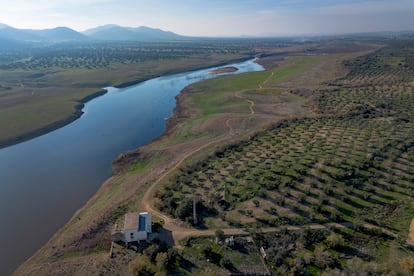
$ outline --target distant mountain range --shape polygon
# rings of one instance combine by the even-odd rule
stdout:
[[[4,44],[16,45],[20,43],[37,42],[56,42],[81,41],[96,40],[119,41],[146,41],[150,42],[159,41],[184,40],[189,38],[167,31],[146,27],[139,27],[135,28],[118,26],[119,25],[107,25],[87,30],[81,33],[66,27],[59,27],[51,29],[38,30],[26,29],[19,29],[0,23],[0,44],[6,45]]]
[[[135,28],[127,27],[123,27],[116,25],[106,25],[84,31],[83,34],[91,38],[98,40],[111,40],[134,41],[149,41],[172,40],[181,40],[187,38],[172,32],[143,26]]]

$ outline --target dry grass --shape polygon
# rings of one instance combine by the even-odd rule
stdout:
[[[125,155],[119,160],[126,160],[131,169],[122,172],[108,180],[101,188],[45,246],[19,268],[17,274],[33,271],[38,274],[52,274],[55,267],[58,271],[65,271],[70,264],[73,274],[82,273],[82,263],[92,263],[101,264],[103,271],[107,272],[121,264],[123,260],[116,260],[111,263],[107,261],[99,261],[101,254],[86,255],[99,245],[108,250],[108,232],[112,223],[122,215],[112,216],[116,208],[124,206],[128,210],[144,209],[139,207],[146,206],[141,200],[146,189],[158,181],[161,175],[166,176],[160,184],[168,184],[168,178],[180,171],[180,168],[206,158],[224,145],[243,139],[276,122],[293,117],[314,116],[309,107],[305,107],[303,97],[289,92],[297,87],[293,79],[300,78],[303,85],[310,80],[302,73],[314,67],[321,73],[316,75],[318,80],[310,83],[321,83],[333,75],[323,73],[324,66],[316,66],[322,60],[327,67],[328,63],[334,67],[345,58],[350,58],[346,55],[333,55],[328,57],[293,57],[282,61],[278,58],[269,58],[267,64],[274,64],[278,67],[267,68],[269,71],[217,79],[192,86],[186,89],[178,98],[178,107],[175,112],[176,118],[165,136],[142,148]],[[284,78],[275,77],[263,83],[271,74],[271,72],[280,73]],[[151,189],[152,195],[156,195],[162,186]],[[217,104],[217,98],[220,105],[214,108],[206,102]],[[262,210],[254,210],[259,215],[265,215]],[[216,225],[224,223],[218,220],[210,223]],[[67,257],[74,253],[77,257]],[[265,206],[270,203],[260,202]],[[189,64],[184,62],[183,68]],[[251,106],[255,112],[251,114]],[[254,101],[254,108],[250,103]],[[45,263],[52,263],[48,267]]]
[[[195,57],[170,60],[149,61],[133,64],[114,64],[107,68],[101,68],[92,70],[84,69],[72,69],[50,68],[38,71],[24,70],[0,70],[0,147],[12,144],[42,134],[60,126],[78,117],[80,104],[83,100],[100,91],[105,87],[137,83],[157,76],[171,74],[203,68],[242,58],[242,55],[232,55],[214,55],[207,58]]]

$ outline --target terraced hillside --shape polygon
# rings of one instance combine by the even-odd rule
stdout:
[[[277,124],[246,141],[227,146],[208,159],[188,167],[171,179],[160,195],[159,208],[170,215],[194,224],[192,208],[193,200],[197,200],[197,226],[214,229],[221,228],[251,228],[260,231],[270,227],[283,227],[288,225],[307,226],[298,232],[284,231],[273,234],[255,234],[256,243],[267,252],[266,265],[275,273],[307,273],[316,274],[326,270],[329,274],[342,270],[349,273],[358,272],[383,273],[390,272],[409,273],[414,270],[414,254],[405,244],[410,223],[414,216],[413,196],[414,172],[414,40],[399,41],[389,41],[387,46],[369,55],[347,62],[349,72],[346,76],[319,89],[304,93],[313,101],[314,111],[318,111],[319,117],[287,120]],[[312,230],[311,225],[327,226],[322,230]]]

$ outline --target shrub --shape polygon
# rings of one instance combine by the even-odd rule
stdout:
[[[154,275],[154,272],[151,267],[150,263],[150,259],[148,256],[144,255],[142,256],[140,256],[131,261],[128,266],[129,272],[130,272],[134,275]]]
[[[326,239],[326,244],[331,248],[336,248],[344,245],[344,240],[342,236],[340,235],[335,233],[331,233]]]
[[[156,256],[159,251],[159,246],[155,244],[153,244],[151,245],[143,251],[144,254],[149,257],[152,262],[154,260]]]
[[[330,254],[327,250],[326,252],[323,247],[319,246],[315,248],[314,253],[314,261],[315,265],[321,268],[324,268],[328,266],[332,263],[332,259]]]
[[[155,259],[157,267],[161,269],[161,268],[164,269],[168,266],[168,253],[166,252],[162,252],[158,253]]]
[[[175,217],[179,218],[183,220],[187,217],[190,216],[191,216],[192,212],[193,204],[192,200],[186,199],[187,200],[182,200],[180,204],[177,207],[174,213]]]
[[[404,258],[400,261],[400,266],[406,271],[410,273],[414,273],[414,257],[410,256],[408,256]]]
[[[220,266],[227,269],[231,270],[233,267],[233,265],[230,260],[226,258],[222,258],[220,261]]]
[[[225,239],[225,235],[223,231],[221,230],[217,230],[215,231],[215,235],[216,237],[218,242],[223,241]]]

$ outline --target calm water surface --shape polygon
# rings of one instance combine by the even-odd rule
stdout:
[[[165,118],[171,116],[176,103],[175,96],[186,86],[198,81],[216,76],[208,73],[212,69],[208,69],[157,78],[123,89],[107,88],[108,93],[87,103],[81,118],[62,128],[26,142],[0,150],[0,275],[7,275],[48,240],[97,190],[106,179],[112,175],[111,162],[121,152],[144,145],[165,132],[166,123]],[[261,66],[252,60],[232,65],[240,69],[236,73],[264,70]]]

